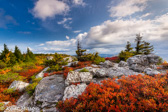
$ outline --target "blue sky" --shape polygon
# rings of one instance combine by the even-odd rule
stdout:
[[[71,54],[75,54],[76,46],[76,41],[78,38],[81,42],[83,47],[88,49],[87,53],[88,52],[94,52],[98,51],[102,54],[116,54],[125,48],[126,41],[130,41],[134,47],[134,41],[136,33],[141,33],[145,41],[151,42],[155,49],[154,53],[155,53],[161,56],[165,59],[167,59],[168,51],[168,44],[167,46],[168,38],[168,0],[0,0],[0,49],[3,50],[3,44],[6,43],[10,49],[13,49],[15,45],[18,45],[22,52],[25,52],[27,47],[30,47],[34,53],[53,53],[55,52]]]

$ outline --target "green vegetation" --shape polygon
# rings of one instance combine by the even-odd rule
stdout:
[[[83,69],[78,72],[89,72],[89,70],[85,68],[83,68]]]
[[[137,33],[135,41],[136,43],[135,52],[131,46],[131,44],[128,40],[126,47],[124,48],[126,48],[124,52],[123,49],[119,54],[119,58],[121,62],[121,60],[125,61],[130,57],[131,57],[135,55],[142,54],[147,55],[153,52],[154,50],[153,46],[151,45],[149,44],[151,43],[142,40],[142,37],[139,33],[138,35]]]
[[[78,39],[76,54],[77,54],[77,57],[79,61],[83,61],[82,57],[84,52],[86,51],[86,49],[82,49],[81,44]]]
[[[32,80],[32,82],[34,83],[30,84],[29,85],[26,89],[26,91],[29,95],[33,95],[34,92],[36,87],[41,80],[43,78],[35,78],[33,75]]]

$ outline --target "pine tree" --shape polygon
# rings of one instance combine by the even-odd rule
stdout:
[[[125,51],[129,52],[133,50],[132,46],[131,48],[131,44],[128,40],[127,42],[126,49]]]
[[[5,60],[7,54],[10,52],[6,44],[4,44],[4,49],[1,54],[0,58],[1,60]]]
[[[87,49],[82,49],[81,44],[78,39],[76,54],[77,54],[78,61],[79,60],[81,60],[81,57],[86,50]]]
[[[16,45],[15,47],[14,54],[16,57],[17,62],[19,62],[23,60],[23,56],[20,50]]]
[[[144,46],[142,50],[143,54],[147,55],[154,51],[153,45],[149,45],[151,44],[148,42],[143,41],[143,46]]]
[[[139,33],[138,35],[137,33],[135,41],[136,43],[136,45],[135,50],[136,48],[135,54],[142,54],[142,50],[144,46],[143,47],[142,41],[142,37]]]
[[[26,62],[31,61],[35,60],[35,56],[32,51],[28,48],[27,47],[27,52],[25,57],[25,61],[28,61]]]

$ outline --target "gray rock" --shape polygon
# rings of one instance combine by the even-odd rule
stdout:
[[[148,54],[150,55],[138,55],[131,57],[127,60],[128,65],[130,69],[135,71],[136,72],[144,72],[144,69],[150,67],[154,69],[156,69],[156,66],[155,66],[159,61],[159,56],[152,54]]]
[[[101,62],[100,65],[106,68],[113,67],[114,65],[114,63],[108,60],[104,61],[106,62]]]
[[[15,81],[17,80],[13,81],[11,85],[10,84],[9,89],[12,88],[15,90],[19,90],[20,92],[24,91],[29,84],[30,83],[26,83],[21,81]]]
[[[69,57],[64,57],[66,58],[62,59],[66,61],[66,59],[68,63],[70,63],[74,60],[73,59],[70,55]]]
[[[31,105],[33,99],[32,98],[34,97],[30,96],[26,91],[18,100],[16,103],[17,106],[20,106],[27,107]]]
[[[106,77],[107,75],[107,71],[106,70],[108,69],[104,68],[100,68],[102,69],[98,69],[95,74],[95,76],[100,77]]]
[[[58,101],[62,99],[64,90],[65,88],[65,84],[64,79],[62,75],[55,75],[51,76],[43,78],[40,82],[36,87],[33,99],[33,104],[41,108],[50,107],[51,107],[55,106]]]
[[[113,68],[106,69],[108,70],[106,72],[108,76],[112,78],[116,77],[120,77],[124,75],[126,76],[131,75],[139,75],[137,74],[145,75],[143,73],[133,72],[135,71],[128,69],[130,68],[124,67],[115,67],[117,68],[113,67]]]
[[[40,112],[40,108],[36,107],[21,107],[14,105],[7,107],[5,111],[3,112],[27,112],[25,111],[32,112]]]
[[[50,67],[46,67],[46,68],[41,71],[41,72],[36,75],[36,78],[43,78],[44,76],[44,72],[48,70],[47,69]]]
[[[127,67],[128,66],[127,62],[123,61],[120,61],[118,67]]]
[[[92,81],[93,75],[89,72],[80,72],[72,71],[70,72],[69,72],[67,77],[65,81],[66,86],[70,85],[72,83],[77,83],[79,82],[82,83],[80,82],[84,83],[88,83]]]
[[[93,78],[93,81],[91,82],[98,84],[102,84],[101,81],[109,79],[107,78],[103,77],[105,78]]]
[[[75,85],[71,85],[67,87],[66,88],[64,92],[63,102],[64,101],[67,99],[71,98],[71,97],[75,98],[79,97],[77,96],[82,94],[82,91],[83,93],[86,88],[88,86],[84,83],[81,84]]]
[[[160,72],[156,70],[149,68],[147,68],[144,70],[145,74],[152,76],[159,74],[160,74]]]
[[[53,108],[45,108],[41,111],[44,112],[59,112],[56,107],[51,107]]]

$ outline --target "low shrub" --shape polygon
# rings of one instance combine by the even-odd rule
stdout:
[[[31,81],[34,83],[30,84],[29,85],[28,87],[27,85],[26,91],[29,95],[33,95],[34,92],[36,87],[41,80],[43,78],[36,78]]]
[[[11,83],[15,80],[24,80],[25,78],[21,76],[20,77],[18,73],[7,72],[9,73],[5,74],[0,74],[0,83],[3,84],[7,83]]]
[[[120,60],[125,61],[129,58],[135,55],[133,52],[123,51],[122,50],[119,54],[119,60],[122,61]]]
[[[89,72],[89,70],[85,68],[83,68],[83,69],[78,72]]]
[[[118,56],[115,56],[111,57],[106,57],[105,60],[108,60],[114,62],[119,62],[120,61]]]
[[[86,112],[84,111],[93,112],[107,112],[111,111],[120,112],[135,112],[133,111],[142,112],[164,112],[168,111],[168,81],[167,83],[168,78],[168,74],[164,76],[162,75],[156,75],[153,77],[146,75],[145,76],[139,75],[134,75],[126,77],[123,76],[122,78],[118,80],[117,84],[114,79],[103,80],[101,85],[92,83],[89,84],[85,90],[81,95],[79,95],[77,99],[73,98],[67,99],[63,102],[64,101],[59,101],[57,104],[57,108],[62,112]]]
[[[7,65],[2,61],[0,61],[0,69],[2,69],[6,67]]]
[[[57,65],[52,65],[51,67],[47,69],[47,72],[58,71],[62,70],[62,67],[60,65],[56,64]]]
[[[69,72],[74,70],[72,69],[74,68],[68,67],[64,67],[64,74],[63,72],[64,79],[66,79]]]
[[[22,66],[21,68],[19,64],[15,64],[12,68],[12,71],[15,72],[20,72],[22,70]]]

